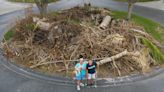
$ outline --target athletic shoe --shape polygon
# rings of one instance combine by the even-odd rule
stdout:
[[[81,86],[77,85],[77,90],[80,91],[80,87]]]
[[[85,85],[82,83],[80,83],[80,86],[84,87]]]
[[[87,86],[89,84],[85,83],[84,86]]]
[[[97,85],[94,85],[94,88],[97,88]]]

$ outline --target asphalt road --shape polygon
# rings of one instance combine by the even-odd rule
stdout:
[[[62,85],[63,84],[48,83],[45,81],[41,81],[30,78],[25,76],[26,75],[23,76],[12,71],[8,69],[1,64],[0,65],[0,92],[76,92],[76,90],[74,86]],[[127,84],[119,86],[110,86],[95,88],[97,89],[91,88],[83,88],[81,92],[164,92],[164,73],[162,73],[158,75],[154,77],[153,77],[140,81],[135,82],[130,84]],[[21,17],[23,17],[23,12],[21,11],[22,12],[16,11],[18,12],[14,12],[3,15],[0,15],[0,38],[2,38],[4,33],[14,24],[14,21]],[[164,24],[164,12],[159,10],[152,9],[143,7],[135,6],[134,11],[135,13],[151,19],[156,21],[162,24]],[[124,12],[127,8],[126,4],[124,3],[119,3],[108,0],[93,0],[92,3],[94,6],[105,7],[120,10],[124,10]],[[55,4],[50,4],[49,9],[49,10],[66,9],[72,7],[76,5],[80,5],[84,2],[81,0],[62,0],[62,1]],[[0,60],[1,61],[2,61],[1,57]]]
[[[20,4],[16,3],[7,2],[4,0],[0,0],[0,15],[11,12],[16,10],[20,10],[27,7],[28,5],[29,4],[25,4],[19,3]]]
[[[142,6],[136,6],[138,5],[134,6],[133,10],[133,14],[134,13],[138,15],[140,15],[155,21],[163,25],[164,25],[164,11],[151,8],[144,7]],[[90,0],[90,1],[93,7],[94,6],[103,7],[112,9],[117,10],[123,11],[127,11],[128,7],[127,8],[127,3],[115,2],[111,0]],[[83,5],[84,1],[87,1],[85,0],[63,0],[60,2],[58,2],[54,4],[54,3],[49,5],[49,10],[52,11],[55,9],[57,10],[60,9],[67,9],[71,7],[79,5],[79,6]],[[68,3],[65,3],[66,2]]]

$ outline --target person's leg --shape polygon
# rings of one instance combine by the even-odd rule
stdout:
[[[81,81],[77,80],[77,90],[80,91],[80,82]]]
[[[81,80],[79,76],[76,77],[77,83],[77,90],[80,91],[80,86]]]
[[[85,75],[83,75],[83,81],[85,87],[87,84],[87,76]]]
[[[91,79],[90,80],[92,86],[94,84],[93,80],[94,78],[94,74],[91,74]]]
[[[85,86],[85,83],[86,75],[81,75],[81,79],[80,86]]]
[[[88,74],[88,85],[91,85],[91,82],[92,74]]]
[[[97,87],[96,78],[96,73],[92,74],[92,82],[94,85],[94,87]]]

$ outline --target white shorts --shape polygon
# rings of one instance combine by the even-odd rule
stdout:
[[[88,74],[88,79],[90,80],[91,79],[95,79],[96,77],[96,73],[92,74]]]

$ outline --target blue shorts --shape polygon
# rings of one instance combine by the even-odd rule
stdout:
[[[86,75],[79,75],[81,76],[76,76],[76,80],[84,80],[86,77]]]

